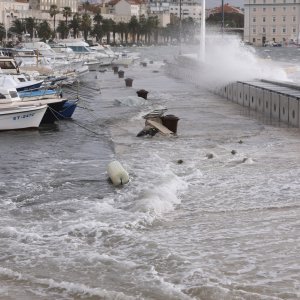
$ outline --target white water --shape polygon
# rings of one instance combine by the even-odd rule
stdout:
[[[145,57],[156,61],[145,68],[137,64],[125,70],[125,75],[134,79],[133,88],[126,88],[124,81],[111,72],[104,73],[92,84],[101,86],[101,94],[87,95],[87,101],[94,113],[89,115],[86,110],[81,110],[74,117],[96,131],[108,131],[109,135],[96,136],[69,122],[60,123],[58,131],[1,134],[2,172],[0,179],[1,195],[1,236],[0,299],[202,299],[206,300],[233,299],[299,299],[300,274],[299,261],[299,217],[300,149],[299,130],[278,124],[268,125],[239,106],[194,85],[165,75],[162,61],[174,49],[152,48],[142,50]],[[153,109],[168,106],[168,113],[180,116],[177,139],[160,136],[137,138],[136,134],[144,127],[143,115]],[[119,160],[130,175],[130,182],[122,188],[112,188],[107,180],[106,165],[113,159]],[[136,99],[136,90],[143,88],[149,91],[148,100]],[[103,142],[108,136],[114,151],[110,153]],[[210,160],[207,154],[214,154]]]

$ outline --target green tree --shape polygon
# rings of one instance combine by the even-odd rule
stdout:
[[[3,23],[0,23],[0,39],[1,43],[2,43],[6,36],[6,31],[5,27]]]
[[[32,39],[34,35],[34,30],[35,30],[37,26],[36,21],[34,18],[30,17],[25,19],[25,26],[26,32],[30,34],[30,38]]]
[[[68,25],[68,17],[71,17],[72,15],[72,11],[70,7],[64,7],[62,13],[65,18],[66,25]]]
[[[74,38],[77,38],[78,36],[79,31],[81,27],[81,18],[79,14],[77,13],[76,12],[73,16],[73,17],[69,24],[69,28],[72,29]]]
[[[120,34],[121,38],[121,44],[125,43],[124,42],[124,36],[127,32],[128,34],[128,28],[127,23],[123,22],[119,22],[117,25],[117,32]]]
[[[53,16],[53,23],[54,33],[56,30],[55,22],[56,20],[56,16],[59,12],[57,5],[54,4],[50,6],[50,10],[49,12],[51,19]]]
[[[93,20],[95,24],[92,31],[93,36],[95,36],[97,41],[101,41],[103,36],[103,32],[101,23],[103,20],[103,18],[99,11],[98,11],[93,18]]]
[[[106,34],[107,38],[107,44],[110,44],[110,34],[113,30],[114,21],[111,19],[104,19],[102,22],[102,29],[104,34]]]
[[[81,25],[81,29],[83,32],[84,37],[85,41],[87,41],[90,30],[91,32],[92,26],[92,21],[90,15],[86,13],[84,13],[82,17]]]
[[[139,29],[139,23],[136,16],[132,16],[128,24],[128,28],[130,33],[131,33],[132,37],[132,41],[134,44],[136,40],[136,36]]]
[[[143,38],[142,38],[145,43],[147,39],[148,30],[147,21],[147,20],[144,15],[142,15],[139,20],[140,33]]]
[[[15,19],[12,23],[12,25],[9,30],[10,32],[15,34],[17,35],[19,40],[21,41],[22,39],[22,34],[24,33],[25,29],[25,27],[23,23],[20,19]]]
[[[57,32],[60,33],[61,38],[63,39],[67,38],[69,32],[69,28],[66,23],[65,21],[59,21],[59,24],[57,28]]]
[[[49,24],[46,20],[42,22],[37,26],[37,30],[39,38],[43,40],[45,43],[45,41],[50,39],[53,33]]]

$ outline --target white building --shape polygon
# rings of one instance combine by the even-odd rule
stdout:
[[[136,16],[137,18],[142,15],[147,16],[147,8],[145,3],[139,0],[117,0],[115,1],[111,1],[109,4],[111,8],[111,9],[110,13],[114,15],[114,21],[117,22],[123,21],[124,22],[128,22],[131,18],[132,16]]]
[[[0,23],[3,23],[5,28],[8,29],[12,24],[13,20],[20,18],[20,19],[25,18],[26,18],[28,13],[29,5],[28,3],[20,2],[16,2],[12,0],[8,0],[4,1],[0,1]]]
[[[180,9],[181,11],[181,18],[183,19],[191,17],[192,18],[197,21],[201,20],[202,8],[199,4],[193,3],[188,3],[186,2],[181,4],[170,4],[170,13],[179,18],[180,16]]]
[[[244,40],[259,46],[263,45],[268,42],[273,42],[285,44],[292,42],[299,43],[300,41],[299,33],[300,27],[300,0],[245,0],[245,15],[244,36]]]
[[[65,7],[70,7],[73,14],[74,13],[78,12],[78,10],[79,0],[29,0],[29,4],[31,9],[45,11],[49,11],[52,4],[53,5],[57,5],[58,9],[62,9]]]

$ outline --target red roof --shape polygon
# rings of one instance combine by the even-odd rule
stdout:
[[[145,1],[141,0],[124,0],[127,2],[132,5],[139,5],[145,3]],[[108,4],[113,6],[117,4],[120,0],[111,0]]]
[[[224,5],[224,13],[228,13],[228,14],[232,13],[243,14],[243,13],[239,8],[232,6],[227,3],[225,4]],[[222,13],[222,6],[217,7],[213,8],[210,12],[210,14],[217,14]]]

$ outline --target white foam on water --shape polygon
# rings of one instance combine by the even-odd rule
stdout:
[[[128,97],[120,98],[116,98],[114,101],[115,104],[124,106],[133,107],[138,107],[148,105],[149,103],[147,100],[141,97],[135,96],[126,96]]]
[[[59,290],[67,295],[75,297],[94,297],[92,296],[100,297],[106,299],[112,299],[127,300],[135,299],[135,297],[127,296],[123,292],[118,292],[108,291],[104,289],[90,287],[84,284],[64,281],[57,281],[53,279],[42,278],[38,278],[28,275],[17,272],[7,268],[0,267],[0,274],[8,277],[15,280],[22,281],[27,281],[42,286],[46,286],[47,289],[51,291],[53,289]]]
[[[206,51],[205,62],[199,64],[199,70],[197,74],[199,86],[207,87],[214,89],[218,86],[222,86],[234,81],[248,81],[256,79],[263,79],[287,81],[288,77],[284,69],[274,62],[270,60],[260,59],[253,48],[243,45],[239,37],[231,35],[226,35],[222,36],[218,35],[209,35],[206,40]],[[193,59],[198,60],[197,54]]]

